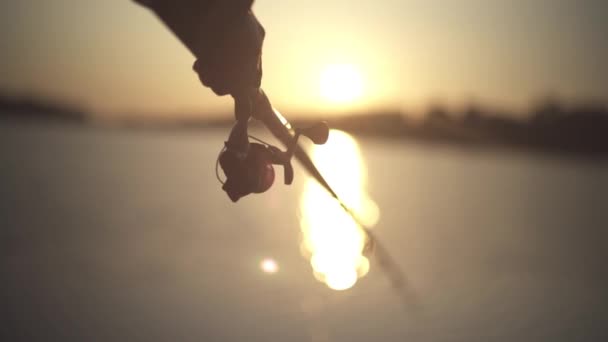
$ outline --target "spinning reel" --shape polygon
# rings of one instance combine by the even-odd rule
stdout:
[[[295,135],[284,151],[262,140],[249,135],[247,131],[249,120],[238,120],[232,129],[228,140],[219,155],[216,166],[220,165],[227,179],[223,184],[222,188],[234,203],[242,197],[252,193],[262,193],[268,190],[274,182],[275,176],[273,165],[282,165],[284,172],[284,184],[289,185],[293,182],[294,174],[291,160],[296,149],[297,143],[300,136],[305,136],[318,145],[324,144],[328,140],[329,128],[325,122],[320,122],[306,129],[295,129]],[[249,138],[256,141],[250,143]]]

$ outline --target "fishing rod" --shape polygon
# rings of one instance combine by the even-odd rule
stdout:
[[[293,168],[290,161],[294,156],[317,182],[339,203],[341,207],[364,233],[367,239],[363,251],[366,255],[374,252],[379,265],[389,280],[393,288],[401,294],[405,304],[410,307],[419,307],[415,293],[405,274],[384,245],[379,240],[373,232],[341,198],[321,173],[306,151],[298,142],[299,136],[305,136],[318,145],[324,144],[328,140],[329,128],[325,122],[320,122],[308,128],[302,129],[292,127],[288,120],[273,107],[264,91],[260,89],[250,93],[249,99],[241,100],[252,106],[240,106],[241,99],[235,98],[235,114],[237,121],[218,160],[228,178],[223,187],[231,199],[236,202],[240,195],[245,195],[249,193],[260,193],[269,189],[274,179],[274,171],[271,165],[278,164],[284,167],[284,175],[285,184],[290,184],[293,180]],[[226,185],[231,179],[229,173],[234,177],[243,177],[229,169],[234,166],[227,162],[221,160],[230,147],[242,148],[238,153],[252,156],[249,163],[238,164],[236,167],[248,169],[260,173],[255,177],[258,181],[250,182],[255,185],[235,196],[234,186]],[[288,150],[282,151],[278,148],[256,138],[252,138],[263,144],[248,143],[247,127],[249,122],[248,114],[239,111],[249,110],[253,118],[261,121],[273,135],[285,145]]]
[[[393,287],[401,293],[407,302],[413,303],[415,298],[405,275],[388,251],[373,233],[341,199],[325,179],[304,149],[298,143],[299,136],[306,136],[317,144],[323,144],[327,140],[329,129],[323,122],[307,129],[293,129],[287,120],[273,108],[267,96],[259,87],[261,80],[261,59],[253,69],[247,56],[257,51],[255,47],[261,47],[265,32],[251,11],[252,0],[213,3],[198,0],[166,1],[134,0],[139,4],[152,10],[158,17],[190,51],[197,59],[193,67],[203,84],[209,86],[209,73],[213,74],[213,66],[222,65],[222,58],[227,58],[235,64],[230,68],[224,70],[222,81],[231,80],[239,84],[242,79],[249,80],[248,86],[257,85],[250,89],[228,89],[223,81],[210,88],[218,95],[232,95],[235,101],[235,112],[236,122],[218,157],[216,165],[223,169],[226,179],[222,184],[222,188],[234,203],[247,194],[265,192],[272,186],[275,176],[272,165],[282,165],[284,172],[284,184],[291,184],[294,176],[291,160],[294,156],[311,175],[340,205],[366,235],[367,241],[364,250],[368,253],[374,251],[381,268],[388,277]],[[285,151],[264,142],[249,142],[248,126],[251,118],[261,120],[271,133],[287,147]],[[231,45],[222,45],[216,34],[220,32],[233,33],[232,38],[237,40]],[[223,47],[234,54],[220,58],[214,52]],[[238,43],[237,36],[245,39],[245,43]]]

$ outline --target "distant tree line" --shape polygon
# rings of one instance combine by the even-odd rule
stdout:
[[[15,119],[35,119],[69,121],[85,121],[87,117],[86,113],[82,110],[74,106],[30,96],[16,97],[4,95],[0,95],[0,117]]]
[[[331,127],[361,135],[475,146],[505,146],[605,158],[608,157],[608,111],[605,105],[600,103],[584,103],[566,106],[554,98],[548,98],[540,102],[524,115],[485,109],[478,105],[470,105],[463,110],[451,112],[440,106],[435,106],[428,110],[421,120],[416,120],[399,111],[389,111],[327,117],[321,118],[328,121]],[[18,98],[0,95],[0,118],[37,119],[85,122],[88,116],[85,112],[73,106],[27,97]],[[233,116],[229,114],[211,117],[202,114],[196,115],[190,113],[188,119],[178,119],[179,115],[173,116],[174,119],[156,120],[141,119],[118,122],[122,127],[149,129],[203,129],[217,127],[229,127],[233,122]],[[296,125],[305,126],[315,120],[295,120]]]
[[[331,126],[358,134],[384,136],[460,144],[483,146],[492,146],[503,145],[563,153],[569,153],[608,157],[608,111],[604,104],[586,103],[570,106],[564,106],[558,100],[548,99],[541,102],[525,115],[487,110],[474,104],[459,112],[450,112],[439,106],[431,108],[421,120],[412,120],[398,112],[389,112],[345,117],[341,117],[330,121]]]

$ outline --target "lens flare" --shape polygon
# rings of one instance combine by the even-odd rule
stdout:
[[[337,201],[314,180],[310,179],[306,183],[300,200],[302,240],[301,250],[310,261],[315,278],[335,290],[345,290],[351,288],[359,278],[367,274],[370,266],[369,261],[362,253],[367,237],[350,215],[346,213]],[[353,210],[361,220],[370,226],[378,220],[378,208],[365,192],[366,171],[358,145],[352,137],[344,132],[332,130],[328,142],[324,145],[313,148],[312,158],[322,173],[347,206]]]

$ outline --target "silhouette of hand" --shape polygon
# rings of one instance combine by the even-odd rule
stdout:
[[[233,22],[229,26],[207,51],[204,56],[199,56],[192,67],[197,73],[202,84],[212,89],[217,95],[238,94],[252,88],[256,89],[260,87],[262,75],[262,69],[261,54],[265,31],[252,12],[248,12]]]

